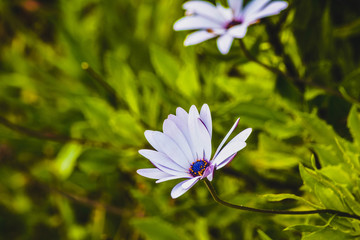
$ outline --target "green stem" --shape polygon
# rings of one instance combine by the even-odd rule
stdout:
[[[313,210],[303,211],[295,211],[283,210],[261,209],[253,208],[240,205],[236,205],[225,201],[219,198],[213,186],[209,180],[205,179],[205,184],[207,187],[214,200],[218,203],[231,208],[248,211],[262,213],[276,214],[291,215],[297,215],[318,214],[335,214],[338,216],[356,219],[360,221],[360,216],[348,213],[330,209]]]

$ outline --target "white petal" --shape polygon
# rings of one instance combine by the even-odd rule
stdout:
[[[190,107],[189,115],[189,119],[188,121],[190,137],[197,155],[197,159],[201,159],[204,158],[208,161],[211,157],[211,138],[208,131],[205,126],[200,119],[200,116],[195,106],[194,105]]]
[[[239,17],[242,9],[243,0],[228,0],[228,3],[233,12],[234,16],[235,19]]]
[[[192,176],[184,174],[183,175],[179,175],[167,177],[158,179],[156,182],[156,183],[160,183],[165,181],[177,179],[182,178],[192,178]]]
[[[223,26],[222,25],[216,22],[209,19],[205,18],[201,16],[186,16],[176,21],[173,27],[175,31],[184,30],[204,29],[220,28]]]
[[[144,149],[142,149],[138,151],[141,155],[148,159],[157,167],[163,171],[165,170],[161,169],[161,165],[162,166],[166,168],[171,169],[176,172],[174,173],[175,172],[164,171],[167,172],[170,174],[175,175],[179,172],[186,172],[189,170],[181,166],[176,163],[165,154],[164,153],[152,150]]]
[[[223,54],[227,54],[229,51],[233,41],[233,37],[232,36],[228,34],[225,34],[221,36],[217,39],[217,44],[219,51]]]
[[[225,166],[230,162],[234,159],[233,158],[238,154],[236,153],[232,155],[231,156],[220,163],[216,166],[216,170],[217,170]]]
[[[201,109],[200,112],[200,116],[201,120],[205,125],[209,133],[210,137],[212,136],[212,122],[211,113],[208,105],[206,104],[204,104]]]
[[[217,156],[217,157],[211,162],[217,166],[232,155],[236,153],[242,149],[246,146],[246,143],[244,142],[230,141],[219,153]]]
[[[267,4],[270,0],[254,0],[247,4],[243,11],[243,15],[245,19],[249,17],[253,14],[257,12]]]
[[[193,158],[191,159],[196,160],[197,156],[196,157],[196,152],[193,146],[190,136],[188,128],[188,113],[183,109],[179,107],[178,107],[176,111],[177,116],[171,115],[167,118],[174,122],[187,139],[189,145],[192,152]]]
[[[220,144],[215,153],[213,158],[216,158],[217,155],[222,148],[224,144],[227,140],[228,138],[235,129],[237,126],[239,122],[240,118],[238,118],[235,122],[232,127],[226,135]]]
[[[194,184],[187,188],[186,189],[181,186],[188,181],[190,181],[193,179],[188,179],[190,180],[186,180],[179,183],[173,188],[171,192],[171,196],[173,199],[177,198],[182,195],[192,187],[196,182],[192,183]]]
[[[208,2],[204,1],[190,1],[183,4],[183,8],[189,12],[191,14],[195,14],[199,15],[204,16],[220,23],[224,23],[226,21],[222,15],[220,13],[216,7],[212,4]]]
[[[235,38],[242,38],[246,35],[248,24],[244,23],[243,24],[237,25],[234,26],[229,29],[228,30],[228,34]]]
[[[181,185],[183,187],[181,188],[187,189],[194,185],[197,181],[199,181],[201,177],[199,176],[192,178],[185,182]]]
[[[179,165],[186,169],[190,168],[189,160],[187,160],[185,155],[173,140],[165,134],[161,132],[148,130],[146,131],[145,132],[145,136],[148,141],[157,151],[165,153],[166,155]]]
[[[244,130],[235,136],[231,141],[241,141],[245,142],[251,133],[252,132],[252,128],[248,128]]]
[[[157,179],[163,178],[171,176],[172,175],[163,172],[156,168],[148,168],[146,169],[138,169],[137,172],[140,175],[148,178]]]
[[[189,144],[186,138],[179,128],[178,128],[174,122],[169,119],[166,119],[163,124],[163,132],[174,140],[174,141],[180,148],[185,155],[190,164],[193,162],[193,158],[191,149],[190,148]]]
[[[253,14],[246,19],[247,22],[253,22],[259,19],[269,16],[275,15],[280,13],[280,12],[288,7],[288,3],[283,1],[276,1],[270,3],[262,9],[259,11]]]
[[[234,17],[232,9],[223,7],[222,5],[218,3],[216,6],[217,9],[221,14],[226,21],[224,23],[231,21],[233,18]]]
[[[215,37],[217,36],[216,34],[208,32],[207,30],[199,30],[201,31],[197,31],[188,35],[187,36],[184,42],[184,45],[187,46],[194,45],[202,42]]]

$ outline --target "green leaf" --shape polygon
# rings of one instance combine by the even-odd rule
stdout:
[[[300,173],[305,185],[309,187],[311,192],[315,194],[320,202],[325,206],[325,208],[338,210],[341,211],[350,211],[344,204],[342,200],[343,199],[343,195],[339,189],[333,184],[327,180],[322,176],[311,170],[306,168],[300,164]]]
[[[360,115],[356,106],[354,105],[351,109],[349,114],[347,124],[350,131],[354,140],[358,147],[360,147]]]
[[[271,238],[260,229],[257,229],[257,232],[261,240],[273,240]]]
[[[146,239],[153,240],[189,240],[189,239],[186,234],[179,229],[165,221],[159,218],[154,217],[152,218],[134,219],[131,223],[136,229],[146,237]]]
[[[323,229],[322,229],[319,231],[306,235],[301,239],[303,240],[339,240],[354,239],[354,237],[350,235],[339,230],[328,227]]]
[[[199,93],[200,87],[197,70],[196,70],[195,66],[188,64],[184,67],[183,67],[179,73],[178,77],[176,79],[176,85],[180,92],[186,96],[190,99],[192,99],[196,98]]]
[[[60,179],[64,180],[68,178],[71,174],[73,171],[76,164],[76,162],[78,158],[82,152],[82,146],[78,144],[74,143],[68,143],[61,149],[56,158],[55,163],[56,172]]]
[[[158,75],[160,75],[169,86],[173,86],[174,82],[178,77],[180,70],[179,64],[178,60],[167,51],[159,46],[153,44],[150,48],[150,55],[152,64],[156,71]]]
[[[293,194],[266,194],[260,196],[264,198],[268,201],[281,201],[287,199],[293,199],[301,202],[307,205],[316,209],[320,208],[320,206],[314,204],[301,197],[297,196]]]

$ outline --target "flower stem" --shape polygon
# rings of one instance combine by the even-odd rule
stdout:
[[[276,214],[291,215],[297,215],[318,214],[334,214],[338,216],[356,219],[360,221],[360,216],[348,213],[330,209],[311,210],[305,211],[296,211],[282,210],[264,209],[260,209],[248,207],[240,205],[236,205],[225,201],[219,198],[213,186],[209,180],[205,179],[204,181],[210,193],[215,201],[216,202],[225,206],[228,207],[240,210],[255,212],[262,213]]]

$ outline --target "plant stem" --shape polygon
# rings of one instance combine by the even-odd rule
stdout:
[[[296,211],[282,210],[264,209],[260,209],[248,207],[240,205],[236,205],[225,201],[219,198],[213,186],[209,180],[205,179],[204,182],[213,198],[216,202],[225,206],[228,207],[240,210],[255,212],[262,213],[276,214],[291,215],[297,215],[318,214],[335,214],[338,216],[356,219],[360,221],[360,216],[348,213],[330,209],[311,210],[305,211]]]

